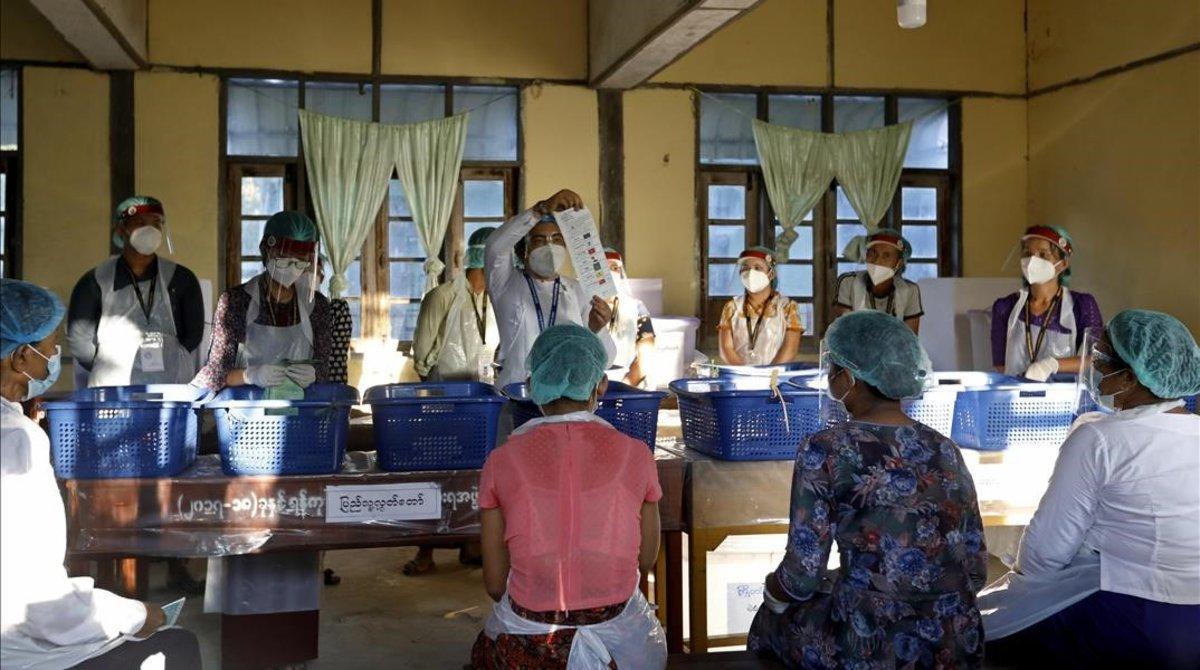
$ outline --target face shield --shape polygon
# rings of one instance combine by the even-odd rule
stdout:
[[[1103,340],[1103,328],[1093,327],[1085,329],[1083,341],[1080,351],[1080,370],[1078,375],[1077,386],[1079,402],[1078,413],[1093,412],[1112,413],[1116,411],[1115,396],[1125,390],[1120,388],[1109,388],[1110,393],[1105,393],[1101,386],[1109,386],[1104,381],[1123,372],[1129,371],[1129,367],[1123,362],[1108,343]]]
[[[820,425],[827,427],[850,420],[850,416],[844,405],[845,396],[857,382],[850,371],[834,362],[832,353],[823,338],[820,346],[819,363],[819,374],[812,379],[811,387],[820,391],[819,404]],[[835,391],[831,386],[837,386]],[[842,394],[839,398],[838,393]]]
[[[1053,230],[1042,227],[1034,227],[1019,239],[1010,250],[1001,269],[1004,275],[1020,275],[1025,285],[1046,283],[1057,278],[1060,284],[1067,285],[1070,276],[1068,259],[1072,256],[1070,242]]]

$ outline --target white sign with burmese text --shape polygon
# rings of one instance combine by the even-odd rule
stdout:
[[[378,521],[407,521],[440,519],[442,511],[441,485],[431,482],[390,484],[330,486],[326,488],[326,521],[330,523],[348,523]]]

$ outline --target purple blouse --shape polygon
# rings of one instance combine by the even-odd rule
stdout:
[[[991,341],[993,364],[997,366],[1005,366],[1006,358],[1008,321],[1019,297],[1019,293],[1013,293],[995,301],[992,308]],[[1104,324],[1098,304],[1095,298],[1090,294],[1072,290],[1073,312],[1076,324],[1075,341],[1076,349],[1081,345],[1085,329],[1093,327],[1102,328]],[[1033,325],[1045,327],[1054,332],[1065,333],[1069,332],[1061,323],[1061,312],[1057,308],[1054,312],[1054,319],[1048,326],[1044,325],[1048,314],[1033,315]],[[1018,320],[1024,323],[1024,311],[1018,315]]]

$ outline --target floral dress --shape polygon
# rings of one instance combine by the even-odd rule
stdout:
[[[923,425],[895,426],[850,421],[814,435],[799,449],[793,477],[790,528],[786,554],[775,574],[791,605],[781,615],[761,607],[750,630],[749,647],[761,653],[772,653],[794,668],[980,668],[983,656],[983,629],[974,594],[985,585],[987,561],[982,525],[972,479],[954,442]],[[837,541],[841,566],[835,574],[825,570],[833,541]]]

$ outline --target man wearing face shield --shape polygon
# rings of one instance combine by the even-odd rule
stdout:
[[[742,252],[738,261],[738,268],[745,293],[728,301],[724,307],[718,327],[720,353],[723,362],[729,365],[760,365],[781,364],[793,361],[797,355],[804,330],[795,303],[774,289],[776,274],[774,255],[772,251],[763,247],[755,247]]]
[[[847,246],[843,255],[850,260],[865,262],[866,270],[842,274],[838,279],[833,313],[834,319],[850,312],[867,310],[880,311],[900,319],[915,333],[919,333],[919,323],[924,310],[918,285],[901,276],[912,253],[911,244],[897,231],[885,228],[865,236],[856,236]]]
[[[1027,228],[1020,242],[1023,287],[1020,291],[996,300],[992,308],[991,339],[993,362],[996,370],[1012,376],[1023,376],[1033,381],[1043,382],[1056,372],[1077,372],[1079,368],[1078,348],[1082,343],[1085,330],[1104,326],[1097,300],[1092,295],[1068,289],[1073,251],[1072,239],[1063,228],[1039,225]]]
[[[598,296],[585,296],[577,280],[560,275],[569,258],[564,239],[552,213],[585,206],[580,196],[569,190],[563,190],[508,220],[489,237],[485,248],[486,282],[495,310],[500,339],[497,357],[501,367],[497,382],[501,386],[526,380],[528,374],[526,357],[541,332],[557,324],[574,324],[586,327],[598,336],[611,362],[615,356],[615,346],[607,328],[612,318],[612,308]],[[524,266],[521,270],[515,265],[518,258]]]
[[[68,310],[67,349],[87,374],[87,386],[100,386],[189,382],[195,374],[198,362],[197,349],[203,337],[204,325],[203,299],[198,279],[188,268],[161,257],[157,253],[165,238],[169,247],[163,204],[152,197],[137,196],[126,199],[117,207],[113,219],[112,242],[121,251],[81,277],[73,289]]]

